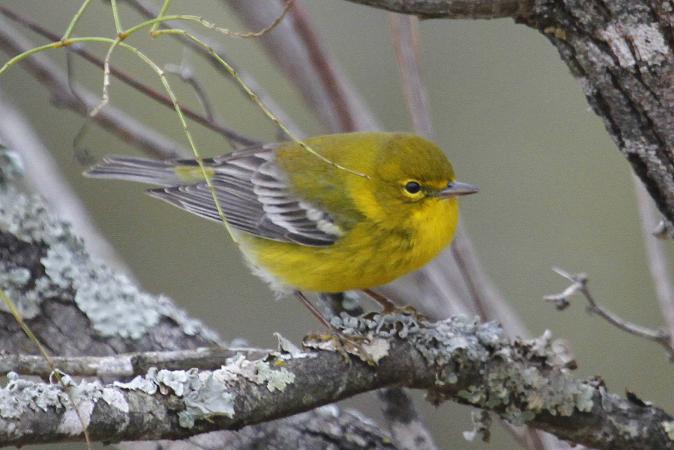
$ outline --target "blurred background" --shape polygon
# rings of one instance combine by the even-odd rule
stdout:
[[[438,142],[452,160],[461,180],[480,185],[481,193],[462,202],[462,218],[486,270],[532,332],[537,335],[548,329],[571,344],[579,366],[577,376],[601,375],[611,391],[622,393],[626,388],[670,411],[674,411],[674,368],[658,345],[630,336],[585,313],[584,301],[580,298],[564,313],[542,300],[543,295],[561,291],[568,283],[550,270],[552,266],[589,274],[592,291],[599,302],[628,320],[653,327],[662,323],[646,263],[632,179],[628,164],[611,141],[600,120],[590,111],[580,88],[549,43],[540,34],[510,20],[478,21],[433,20],[421,22],[422,58]],[[16,66],[0,79],[0,87],[27,116],[100,227],[147,291],[166,294],[228,339],[243,338],[253,345],[274,346],[273,331],[297,341],[306,333],[320,328],[308,312],[291,298],[275,302],[267,287],[249,272],[222,228],[145,196],[140,184],[83,179],[83,165],[75,159],[73,141],[86,120],[74,113],[52,107],[46,89]],[[389,33],[388,13],[344,1],[316,0],[304,2],[324,40],[386,130],[410,130],[410,121],[401,92],[399,75]],[[224,79],[202,60],[167,38],[152,40],[142,33],[132,42],[161,64],[187,62],[207,88],[213,104],[229,126],[258,140],[276,141],[277,130],[230,80]],[[299,92],[288,82],[254,40],[218,38],[231,60],[252,74],[308,135],[326,132],[304,104]],[[461,432],[470,429],[470,409],[452,404],[432,407],[415,395],[438,442],[443,448],[510,449],[517,444],[496,424],[491,444],[464,442]],[[176,115],[112,79],[111,103],[187,147]],[[61,35],[81,1],[4,0],[3,5],[32,18]],[[175,1],[170,11],[200,15],[217,24],[239,30],[246,28],[218,1]],[[140,154],[137,150],[92,124],[81,142],[95,160],[107,154]],[[76,35],[115,35],[108,3],[95,2],[79,24]],[[197,125],[190,126],[203,155],[223,154],[231,149],[223,138]],[[112,59],[115,65],[160,89],[160,83],[147,68],[121,49]],[[101,92],[102,72],[77,57],[73,58],[76,80],[95,92]],[[376,419],[380,415],[369,394],[346,402]],[[199,109],[192,90],[172,77],[180,101]],[[122,3],[122,21],[127,27],[141,18]],[[52,51],[51,58],[64,64],[64,51]],[[33,34],[26,33],[36,44],[46,42]],[[102,56],[107,48],[87,46]],[[267,0],[249,0],[264,6]]]

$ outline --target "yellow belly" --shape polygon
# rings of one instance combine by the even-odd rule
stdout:
[[[370,222],[364,222],[357,225],[332,245],[324,247],[310,247],[291,243],[272,241],[245,234],[240,235],[241,248],[257,271],[278,290],[289,289],[318,292],[336,292],[372,288],[389,282],[421,267],[434,258],[453,238],[458,220],[458,204],[454,198],[433,204],[431,209],[422,211],[410,218],[406,226],[392,229]]]

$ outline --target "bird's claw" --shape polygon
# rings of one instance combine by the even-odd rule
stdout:
[[[337,329],[333,329],[330,334],[311,334],[306,336],[303,341],[304,346],[306,347],[324,350],[331,350],[340,354],[348,364],[352,363],[351,355],[355,356],[370,365],[376,365],[377,363],[365,346],[371,343],[368,337],[357,335],[347,335]]]
[[[412,317],[418,321],[428,321],[428,318],[417,310],[417,309],[410,305],[406,305],[401,307],[397,306],[390,308],[385,308],[382,312],[383,314],[398,315],[407,315]]]

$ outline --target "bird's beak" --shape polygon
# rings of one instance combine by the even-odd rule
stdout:
[[[457,196],[461,196],[473,194],[478,192],[479,190],[478,186],[467,183],[456,181],[454,181],[449,183],[447,187],[441,191],[437,192],[436,196],[442,198],[447,198]]]

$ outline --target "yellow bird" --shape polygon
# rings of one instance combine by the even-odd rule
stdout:
[[[263,145],[203,160],[227,221],[236,234],[242,251],[256,274],[262,277],[277,292],[306,291],[330,293],[352,290],[364,290],[372,295],[372,288],[389,282],[426,264],[450,243],[455,233],[459,216],[458,196],[477,193],[478,187],[456,180],[451,163],[437,146],[425,139],[409,133],[370,132],[327,135],[309,138],[304,141],[308,146],[334,164],[328,163],[294,142]],[[221,220],[209,188],[195,159],[160,161],[129,157],[108,157],[85,173],[91,177],[133,180],[161,186],[147,193],[199,216],[216,221]]]

